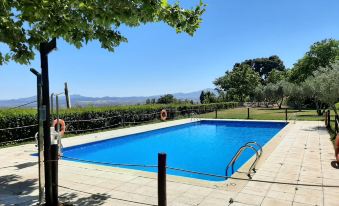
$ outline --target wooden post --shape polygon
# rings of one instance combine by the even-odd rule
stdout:
[[[165,206],[167,205],[166,190],[166,154],[164,153],[159,153],[158,156],[158,206]]]
[[[247,119],[250,119],[250,108],[248,106],[247,111]]]
[[[67,109],[70,109],[71,107],[71,103],[69,94],[68,85],[66,81],[64,84],[64,92],[66,97],[66,101]]]

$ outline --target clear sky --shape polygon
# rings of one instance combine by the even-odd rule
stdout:
[[[115,53],[111,53],[101,48],[97,42],[93,42],[79,50],[58,39],[58,50],[49,55],[51,92],[63,91],[63,82],[68,81],[71,93],[97,97],[106,96],[139,96],[192,91],[213,87],[212,81],[217,77],[223,75],[226,70],[232,67],[234,63],[247,59],[259,57],[267,57],[274,54],[280,56],[287,67],[291,67],[297,60],[302,57],[312,43],[327,38],[334,38],[339,39],[339,0],[203,0],[208,4],[201,27],[193,37],[183,34],[176,34],[174,29],[162,23],[149,24],[136,28],[121,28],[121,32],[130,40],[116,49]],[[11,63],[0,67],[0,99],[4,99],[26,97],[35,95],[36,90],[35,79],[27,68],[33,67],[39,69],[39,54],[29,67]],[[183,6],[188,8],[197,3],[199,0],[181,0]],[[0,46],[1,51],[5,48]]]

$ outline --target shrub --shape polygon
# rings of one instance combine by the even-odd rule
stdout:
[[[148,105],[124,106],[92,107],[74,108],[68,110],[64,109],[60,111],[59,117],[65,120],[66,124],[66,133],[81,133],[103,129],[113,128],[121,126],[138,124],[150,121],[159,120],[160,118],[160,112],[163,108],[167,110],[169,119],[174,119],[180,116],[187,116],[193,112],[197,114],[201,114],[211,112],[217,109],[225,109],[237,107],[239,103],[233,102],[229,102],[225,103],[218,103],[194,105],[190,104],[176,104],[164,105],[160,104]],[[0,110],[0,143],[4,143],[10,141],[15,141],[33,137],[38,130],[36,109],[19,109],[17,110]],[[56,118],[56,114],[54,113],[52,118]]]

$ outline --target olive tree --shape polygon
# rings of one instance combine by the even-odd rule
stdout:
[[[310,91],[309,92],[312,96],[313,97],[320,102],[327,104],[334,110],[337,115],[337,110],[335,105],[339,100],[339,79],[338,81],[339,75],[339,61],[336,61],[335,63],[330,66],[323,68],[319,69],[319,70],[314,72],[314,77],[310,78],[306,81],[308,87]]]
[[[181,8],[179,3],[171,4],[167,3],[167,0],[42,0],[3,0],[0,4],[0,43],[7,45],[6,51],[0,51],[0,65],[12,60],[21,64],[28,64],[33,60],[40,43],[49,41],[52,38],[59,38],[78,48],[91,41],[98,40],[103,48],[109,51],[112,51],[123,42],[127,42],[127,38],[120,33],[119,28],[123,25],[130,27],[134,27],[151,22],[163,22],[176,29],[177,33],[185,32],[192,36],[201,23],[201,15],[203,14],[205,6],[202,2],[194,8],[190,9],[185,9]]]
[[[305,100],[307,97],[304,91],[303,87],[297,84],[291,83],[291,85],[290,83],[286,89],[284,89],[288,92],[287,94],[289,98],[289,102],[293,103],[298,109],[300,112],[301,110]]]

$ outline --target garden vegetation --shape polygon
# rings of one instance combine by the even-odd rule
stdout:
[[[229,102],[227,103],[199,104],[162,104],[126,106],[89,107],[76,107],[68,110],[64,109],[60,111],[60,118],[64,119],[66,123],[66,133],[71,134],[76,134],[105,129],[122,127],[125,126],[132,126],[138,124],[156,121],[160,121],[160,112],[163,108],[167,110],[169,119],[173,119],[185,117],[190,117],[192,113],[199,114],[209,113],[218,109],[226,109],[238,107],[238,103],[234,102]],[[38,130],[36,109],[22,109],[12,110],[4,109],[0,111],[0,143],[11,142],[22,139],[32,138]],[[55,113],[53,118],[56,118]]]

